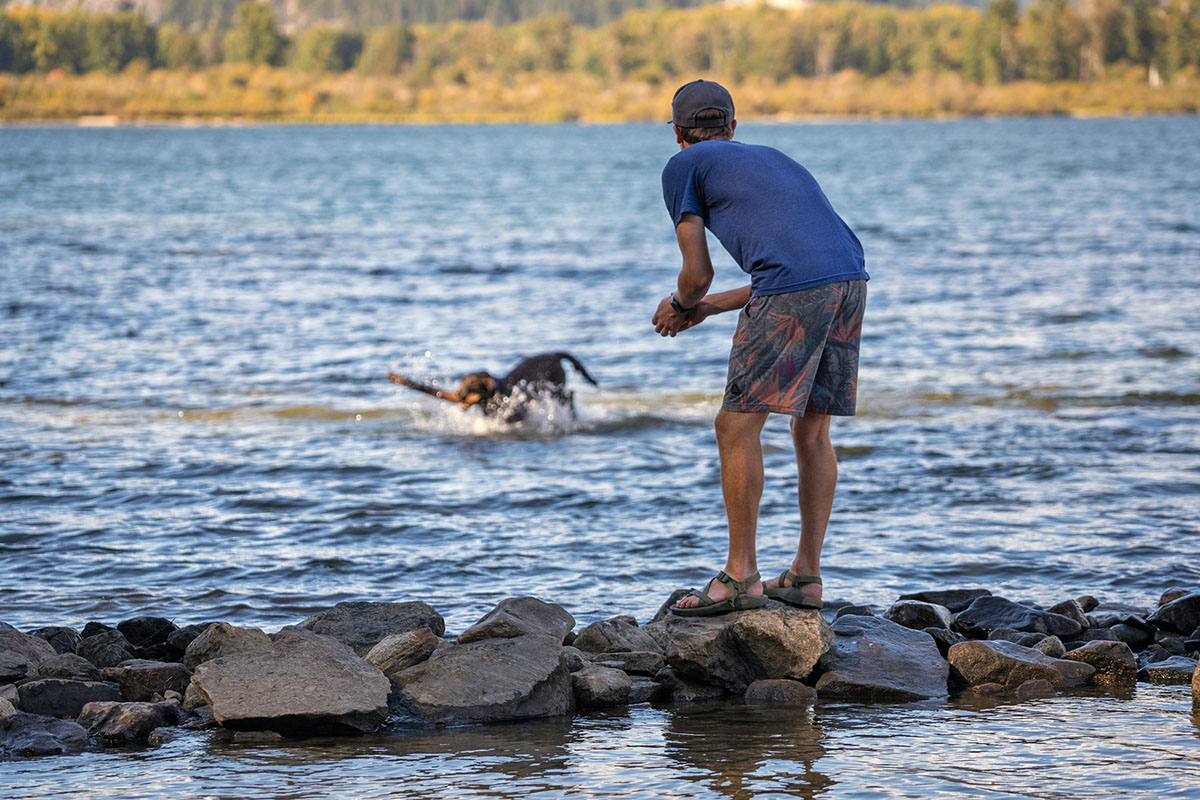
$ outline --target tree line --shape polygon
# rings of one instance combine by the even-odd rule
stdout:
[[[231,61],[283,66],[306,72],[358,72],[369,75],[404,75],[415,85],[443,82],[469,83],[475,75],[578,72],[612,80],[657,83],[684,75],[707,74],[739,82],[751,78],[826,77],[847,69],[874,76],[953,72],[977,82],[1100,80],[1115,65],[1138,65],[1152,82],[1200,72],[1200,0],[1034,0],[1022,12],[1016,0],[992,0],[984,9],[939,5],[920,10],[861,3],[818,3],[793,12],[771,7],[634,10],[597,29],[577,24],[565,15],[543,16],[506,25],[457,21],[442,25],[393,24],[359,31],[318,26],[289,37],[281,32],[268,4],[242,1],[234,10],[232,26],[195,32],[171,23],[155,27],[137,13],[93,14],[22,9],[0,13],[0,73],[121,71],[133,64],[183,71]]]

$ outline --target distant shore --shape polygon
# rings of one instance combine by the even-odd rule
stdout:
[[[99,126],[138,123],[191,125],[285,123],[599,123],[661,121],[676,83],[671,81],[610,83],[592,76],[568,74],[530,74],[513,81],[487,75],[474,82],[415,86],[404,79],[362,76],[352,73],[308,73],[274,67],[234,64],[193,71],[131,70],[118,74],[0,74],[0,123],[51,122]],[[1152,87],[1134,69],[1123,75],[1090,82],[976,84],[954,74],[869,78],[848,70],[828,78],[793,78],[780,82],[757,79],[732,84],[741,118],[778,121],[820,121],[846,119],[960,118],[1020,116],[1130,116],[1200,113],[1200,89],[1188,78]]]

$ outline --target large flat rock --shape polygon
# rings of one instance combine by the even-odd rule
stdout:
[[[374,646],[388,636],[428,627],[439,637],[445,633],[444,619],[432,606],[420,601],[394,603],[357,601],[337,603],[334,608],[314,615],[300,623],[299,627],[337,639],[352,648],[357,655],[366,656]]]
[[[232,730],[272,730],[288,736],[328,735],[370,732],[386,717],[390,682],[377,668],[335,639],[299,629],[286,629],[275,636],[269,646],[209,660],[197,666],[191,683],[212,709],[217,723]]]
[[[670,666],[680,674],[741,694],[754,681],[771,678],[786,678],[801,680],[810,674],[820,658],[833,644],[833,631],[817,611],[792,607],[772,600],[765,608],[708,617],[686,617],[670,614],[660,622],[666,637],[665,655]]]
[[[949,662],[967,684],[973,686],[989,683],[998,683],[1011,690],[1030,680],[1043,679],[1049,681],[1056,689],[1070,688],[1086,684],[1096,671],[1091,664],[1048,657],[1038,650],[1002,640],[964,642],[951,647],[948,654]]]
[[[820,662],[825,671],[817,682],[817,693],[823,697],[851,697],[869,699],[912,700],[946,696],[948,692],[949,666],[943,658],[933,637],[928,633],[907,628],[889,620],[876,617],[848,615],[836,620],[831,628],[836,635],[834,646]]]
[[[240,653],[258,651],[271,646],[271,638],[260,629],[238,627],[222,622],[211,624],[187,645],[182,664],[191,671],[204,662],[222,657],[228,657]]]
[[[494,638],[439,648],[429,659],[390,677],[398,688],[392,698],[396,706],[427,722],[446,724],[539,718],[568,714],[574,710],[574,694],[560,639],[544,634],[533,633],[513,638]]]
[[[953,628],[969,638],[987,638],[992,631],[1005,628],[1023,632],[1041,633],[1056,636],[1064,640],[1072,639],[1079,635],[1084,628],[1079,622],[1062,615],[1042,611],[995,596],[979,597],[954,618]]]

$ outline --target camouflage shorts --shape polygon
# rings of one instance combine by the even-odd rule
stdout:
[[[808,412],[830,415],[852,416],[855,412],[860,337],[866,297],[866,280],[840,282],[784,294],[752,298],[740,313],[730,358],[728,377],[722,409],[745,413],[774,412],[802,415]]]

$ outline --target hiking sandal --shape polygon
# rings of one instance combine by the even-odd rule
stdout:
[[[766,596],[797,607],[818,610],[824,606],[821,598],[808,595],[803,593],[800,588],[805,585],[815,584],[821,585],[823,580],[818,576],[799,576],[794,574],[786,569],[779,577],[779,587],[775,588],[765,587],[763,592]],[[789,584],[786,588],[784,582]]]
[[[761,579],[758,572],[740,581],[733,579],[722,570],[713,580],[723,583],[733,592],[733,596],[720,601],[714,601],[706,592],[699,590],[691,590],[688,595],[700,599],[700,606],[689,608],[682,608],[676,605],[670,608],[671,612],[681,616],[710,616],[736,611],[760,608],[767,604],[767,598],[762,595],[749,595],[749,587]],[[712,584],[711,580],[706,588]]]

